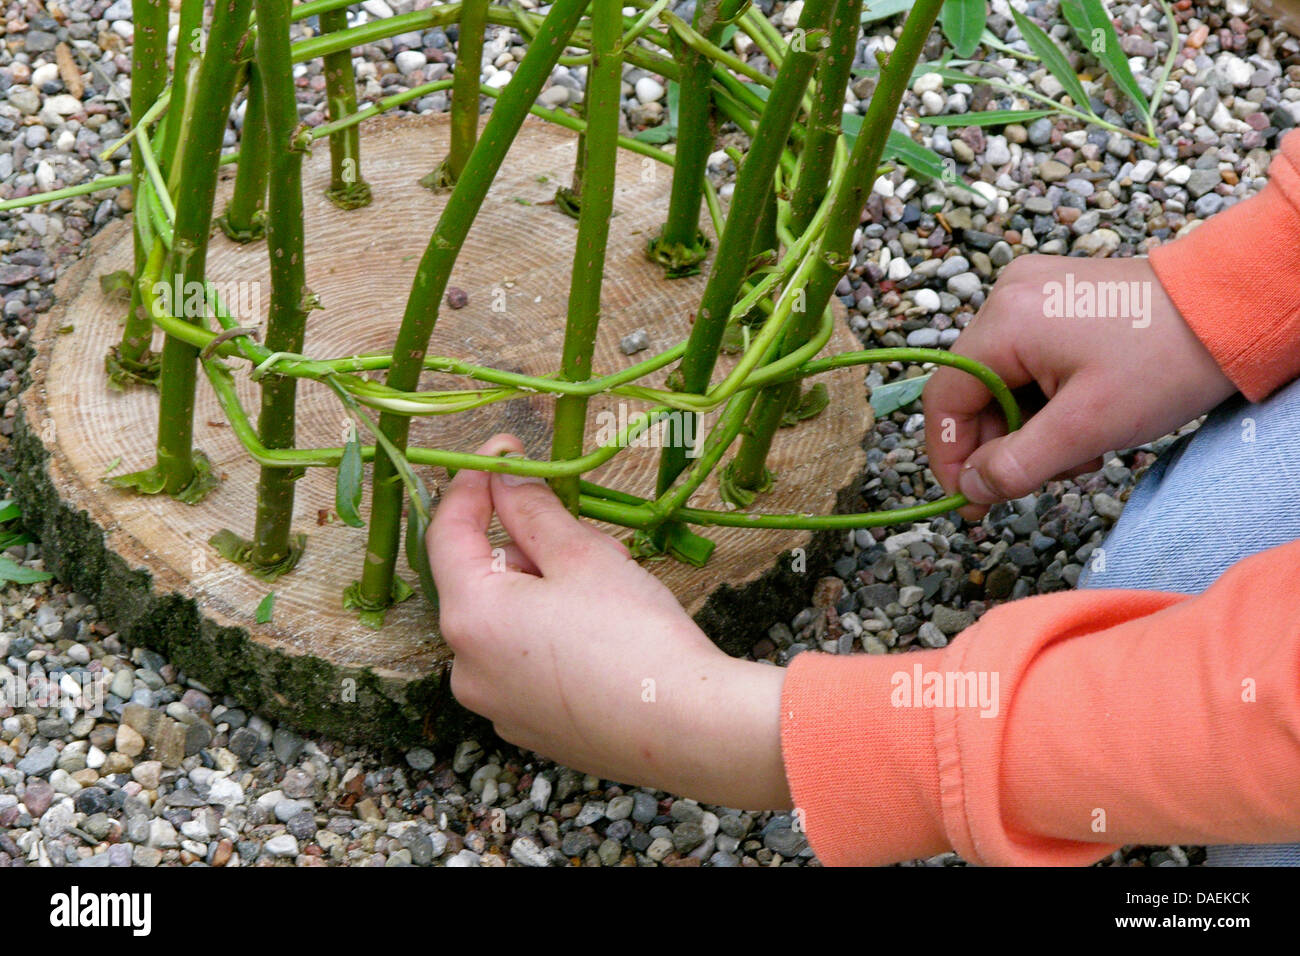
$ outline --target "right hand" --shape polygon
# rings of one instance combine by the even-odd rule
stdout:
[[[1014,390],[1036,385],[1047,402],[1010,435],[998,407],[983,384],[966,373],[945,366],[936,371],[923,393],[930,470],[949,493],[961,492],[973,503],[959,512],[972,521],[986,513],[991,503],[1025,496],[1053,478],[1097,470],[1103,452],[1140,445],[1169,433],[1219,404],[1237,390],[1178,312],[1145,258],[1106,259],[1029,255],[1006,266],[976,318],[954,344],[953,351],[986,364]],[[1125,283],[1131,294],[1127,314],[1090,318],[1047,315],[1051,283],[1065,284],[1070,273],[1076,294],[1089,285],[1096,294],[1108,284]]]

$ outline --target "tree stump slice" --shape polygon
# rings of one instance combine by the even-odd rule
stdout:
[[[420,594],[390,610],[383,630],[369,629],[341,605],[342,590],[359,576],[367,532],[332,520],[335,471],[313,467],[298,483],[294,529],[308,533],[307,550],[294,572],[268,584],[221,558],[207,541],[223,527],[250,536],[258,468],[235,438],[204,376],[200,375],[194,440],[223,478],[220,487],[198,506],[117,490],[101,480],[117,460],[116,474],[148,467],[154,459],[158,396],[153,389],[109,390],[103,356],[120,337],[123,306],[106,300],[97,277],[131,265],[130,224],[117,221],[97,235],[88,254],[60,276],[54,308],[40,318],[15,441],[19,494],[52,570],[95,601],[126,640],[161,649],[196,679],[308,730],[397,746],[458,732],[465,717],[447,693],[448,650],[438,637],[436,618]],[[516,141],[459,258],[450,284],[469,294],[465,308],[444,307],[429,352],[540,376],[558,368],[576,226],[550,203],[556,188],[569,180],[577,137],[531,119]],[[354,211],[340,211],[323,197],[329,178],[328,148],[321,142],[304,165],[308,284],[324,306],[310,315],[305,353],[322,358],[392,348],[419,257],[446,199],[416,184],[447,152],[447,119],[388,117],[366,124],[361,172],[373,187],[374,203]],[[596,375],[612,372],[685,339],[706,276],[668,282],[642,252],[666,214],[671,170],[635,154],[621,152],[595,367]],[[800,607],[836,536],[790,531],[710,528],[717,551],[703,570],[670,559],[646,562],[714,639],[733,654],[747,650],[767,623]],[[825,374],[832,404],[816,418],[779,431],[770,460],[777,484],[755,506],[763,511],[825,513],[855,506],[871,415],[859,369]],[[411,444],[471,451],[496,431],[514,432],[534,458],[549,456],[552,399],[536,395],[463,414],[412,419]],[[265,243],[240,246],[216,232],[210,247],[207,272],[243,325],[259,324],[270,296]],[[345,418],[335,395],[318,383],[299,380],[298,447],[341,445]],[[658,448],[628,448],[588,477],[608,486],[649,497],[653,491]],[[604,395],[592,400],[586,447],[594,446],[601,413],[619,414],[619,399]],[[652,351],[628,358],[618,348],[622,336],[645,328]],[[255,422],[260,398],[241,361],[238,392]],[[839,321],[826,355],[859,347],[844,323]],[[691,500],[694,507],[722,507],[712,477]],[[466,388],[466,380],[426,372],[422,388]],[[274,590],[273,621],[255,624],[257,605]],[[448,481],[442,469],[421,469],[431,490]],[[233,168],[224,169],[217,212],[232,190]],[[808,557],[806,571],[787,557],[800,547]],[[398,572],[414,584],[403,555]],[[735,362],[724,355],[719,376]],[[661,386],[666,369],[647,381]]]

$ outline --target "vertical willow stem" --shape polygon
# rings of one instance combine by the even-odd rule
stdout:
[[[791,205],[791,231],[797,236],[805,230],[825,195],[837,141],[841,133],[841,120],[847,85],[850,79],[860,33],[860,15],[862,0],[838,0],[831,27],[831,43],[823,57],[817,73],[815,94]]]
[[[186,100],[189,95],[189,63],[204,51],[206,41],[203,36],[204,0],[181,0],[177,39],[172,72],[173,89],[169,111],[178,116],[186,107]],[[159,153],[166,170],[179,140],[179,132],[174,123],[167,123],[164,132],[164,138]]]
[[[620,41],[622,29],[621,0],[592,0],[592,46],[585,100],[587,119],[584,160],[587,172],[578,223],[560,375],[566,381],[583,381],[591,377],[593,352],[599,317],[600,297],[613,199],[619,128],[622,63]],[[561,396],[556,400],[552,450],[553,461],[582,456],[587,406],[587,396]],[[553,479],[553,488],[572,513],[578,514],[580,484],[578,476]]]
[[[244,243],[256,241],[265,235],[268,176],[268,140],[265,103],[261,72],[254,64],[250,64],[243,124],[240,139],[240,152],[234,189],[225,211],[217,222],[223,231],[233,241]]]
[[[354,125],[334,132],[329,137],[331,157],[331,184],[325,195],[337,206],[344,209],[358,208],[370,204],[372,191],[361,175],[361,160],[359,127]],[[351,48],[327,54],[323,59],[329,120],[336,121],[356,111],[357,107],[356,85]],[[346,11],[342,8],[322,12],[319,18],[322,32],[327,34],[347,29]],[[290,62],[287,51],[285,65]]]
[[[203,282],[221,149],[240,61],[244,54],[252,0],[232,0],[216,6],[211,33],[192,93],[192,121],[187,127],[183,145],[185,165],[177,193],[172,267],[186,289]],[[160,378],[160,413],[157,443],[157,469],[163,481],[162,490],[174,495],[185,491],[195,478],[192,447],[197,348],[169,335],[163,348]],[[205,323],[206,315],[180,317],[194,324]],[[183,123],[174,123],[167,128],[179,130]]]
[[[680,67],[677,143],[667,219],[660,233],[647,247],[647,257],[663,266],[669,279],[696,275],[708,251],[708,241],[699,228],[699,219],[707,161],[714,144],[710,87],[714,63],[705,55],[675,36],[675,57]],[[724,0],[698,0],[691,27],[711,42],[717,42],[723,29],[718,16]]]
[[[305,285],[304,233],[301,166],[311,138],[299,124],[296,97],[289,56],[290,0],[256,0],[257,30],[256,57],[265,100],[270,172],[275,185],[269,200],[267,220],[267,248],[270,267],[271,291],[265,339],[266,348],[276,352],[302,352],[310,297]],[[293,469],[262,467],[260,476],[251,562],[258,568],[282,567],[291,557],[291,531],[296,473]],[[294,445],[296,378],[272,374],[263,379],[259,439],[266,448],[290,448]]]
[[[168,27],[168,5],[166,0],[133,0],[132,12],[135,29],[132,57],[132,81],[130,103],[132,127],[138,128],[144,115],[163,91],[167,79],[166,46]],[[147,361],[153,326],[142,300],[137,283],[133,282],[129,309],[117,358],[125,370],[142,371]],[[132,191],[139,198],[144,168],[137,139],[133,140],[131,147]],[[134,230],[134,278],[138,279],[143,269],[148,250],[139,231]]]
[[[451,108],[451,143],[446,163],[447,185],[453,185],[462,173],[477,140],[480,110],[480,89],[479,85],[487,15],[488,0],[464,0],[458,24],[457,60],[454,69]]]
[[[905,23],[896,46],[881,73],[843,178],[836,192],[804,300],[804,307],[786,332],[782,345],[782,355],[788,354],[809,340],[851,258],[853,235],[859,223],[862,210],[876,178],[885,143],[914,68],[944,0],[917,0]],[[745,489],[762,489],[769,479],[764,464],[774,434],[792,397],[798,394],[797,382],[764,388],[756,402],[747,433],[726,477],[732,484]],[[799,186],[803,185],[804,171],[801,166]],[[851,20],[856,34],[857,14]]]
[[[502,91],[479,140],[451,194],[418,267],[394,349],[394,358],[385,383],[406,392],[416,387],[452,268],[478,211],[507,152],[582,15],[589,0],[556,0],[534,37],[511,82]],[[394,571],[401,532],[402,488],[392,462],[385,456],[377,456],[374,465],[372,509],[366,558],[356,602],[371,608],[382,608],[391,603]],[[409,431],[409,418],[387,412],[380,417],[380,428],[398,450],[405,450]]]
[[[707,389],[730,313],[748,268],[751,243],[773,185],[773,177],[816,62],[833,0],[807,0],[798,23],[806,41],[786,57],[767,101],[748,152],[738,174],[728,217],[679,370],[678,390],[699,394]],[[662,451],[658,479],[658,494],[664,494],[686,465],[686,448],[672,445]],[[693,434],[693,428],[685,428],[684,434]]]

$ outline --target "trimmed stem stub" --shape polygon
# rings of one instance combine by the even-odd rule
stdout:
[[[194,449],[191,462],[192,476],[188,484],[170,496],[185,504],[198,504],[220,484],[221,479],[213,470],[209,459],[200,451]],[[167,471],[158,463],[146,469],[118,476],[105,477],[102,481],[115,487],[131,490],[141,494],[152,495],[161,493],[165,490]]]
[[[647,244],[646,255],[649,260],[662,266],[665,270],[665,276],[670,279],[685,278],[699,274],[701,270],[700,265],[707,257],[712,243],[702,231],[697,231],[694,244],[666,242],[662,233]]]
[[[306,549],[307,537],[306,533],[299,533],[292,536],[287,554],[282,560],[271,565],[262,565],[254,560],[254,543],[230,531],[224,529],[211,537],[208,543],[226,559],[241,566],[259,579],[271,581],[292,570],[298,563]]]
[[[394,576],[389,600],[381,604],[368,601],[363,594],[361,581],[355,581],[343,592],[343,605],[346,609],[358,611],[360,620],[363,624],[376,630],[383,627],[387,609],[410,598],[416,592],[398,576]]]

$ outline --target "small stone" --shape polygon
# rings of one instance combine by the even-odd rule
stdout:
[[[435,762],[435,757],[433,753],[425,748],[415,748],[407,752],[406,756],[406,760],[409,766],[420,772],[425,772],[432,768]]]
[[[632,355],[649,347],[649,340],[647,332],[643,327],[621,338],[619,345],[621,351],[627,355]]]
[[[636,81],[634,92],[639,102],[645,104],[658,101],[664,96],[665,92],[664,86],[652,77],[646,76]]]
[[[263,847],[264,851],[274,857],[279,858],[296,857],[299,849],[297,839],[292,835],[287,833],[278,835],[266,841]]]
[[[162,763],[156,760],[140,762],[132,769],[132,777],[143,787],[150,790],[156,790],[160,783],[160,777],[162,769]]]
[[[447,289],[446,300],[449,307],[455,310],[461,309],[467,306],[469,302],[469,297],[467,291],[458,287],[452,286]]]

